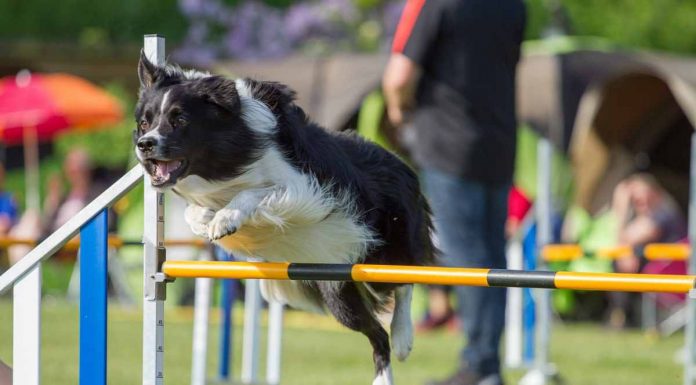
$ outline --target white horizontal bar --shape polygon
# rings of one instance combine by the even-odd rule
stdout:
[[[51,256],[69,240],[76,235],[85,224],[104,208],[110,206],[142,180],[143,172],[141,165],[137,165],[85,207],[66,223],[53,233],[13,266],[0,276],[0,294],[1,294],[41,262]]]

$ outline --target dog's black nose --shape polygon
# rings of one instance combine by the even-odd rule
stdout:
[[[156,138],[146,136],[141,138],[137,141],[137,147],[140,151],[145,152],[147,152],[152,151],[153,147],[157,145],[157,141]]]

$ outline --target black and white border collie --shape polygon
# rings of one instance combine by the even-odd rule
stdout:
[[[195,234],[209,239],[236,255],[250,256],[272,262],[423,265],[432,264],[435,250],[431,241],[431,219],[428,205],[420,190],[417,177],[411,169],[391,153],[356,136],[329,132],[314,124],[294,102],[294,91],[279,83],[242,79],[233,80],[195,71],[184,71],[175,66],[157,67],[141,54],[138,71],[141,87],[135,114],[137,125],[134,135],[137,157],[151,178],[151,184],[160,189],[170,189],[188,202],[185,219]],[[303,281],[262,281],[264,298],[279,301],[301,309],[331,312],[340,323],[367,336],[372,346],[376,375],[373,385],[392,385],[389,336],[378,320],[378,316],[394,306],[391,324],[391,347],[399,360],[405,359],[411,350],[413,338],[410,310],[412,285]]]

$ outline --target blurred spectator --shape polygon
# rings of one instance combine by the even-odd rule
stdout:
[[[12,369],[6,365],[3,361],[0,360],[0,385],[12,385],[13,380],[12,379]]]
[[[17,205],[11,193],[5,190],[5,168],[3,163],[0,163],[0,236],[6,236],[17,220]]]
[[[383,79],[383,86],[389,119],[394,125],[403,127],[402,139],[413,160],[420,168],[425,191],[429,198],[434,216],[434,222],[445,265],[487,268],[505,268],[505,226],[508,194],[512,181],[516,144],[515,79],[526,15],[524,5],[521,0],[408,0],[395,35],[391,54]],[[467,336],[467,345],[462,352],[459,369],[452,377],[432,384],[447,385],[501,385],[499,343],[504,324],[506,295],[505,288],[480,288],[455,286],[458,302],[458,312]]]
[[[629,246],[634,250],[642,249],[647,243],[678,242],[687,236],[687,222],[673,198],[663,189],[652,175],[646,174],[636,174],[619,183],[613,192],[612,210],[618,224],[617,244]],[[610,327],[619,328],[625,326],[627,316],[631,308],[633,296],[628,293],[611,293],[610,297]],[[616,260],[615,268],[618,273],[636,273],[640,271],[646,261],[632,253]]]
[[[31,211],[25,212],[17,226],[12,231],[12,237],[27,239],[41,239],[46,237],[56,230],[74,216],[101,192],[105,188],[93,182],[92,171],[92,165],[88,154],[84,149],[76,148],[68,152],[63,163],[63,174],[69,185],[69,190],[65,194],[61,175],[52,175],[49,180],[47,193],[42,214]],[[14,263],[26,254],[31,248],[23,246],[13,246],[10,250],[10,259]],[[114,223],[114,215],[109,215],[110,226]]]
[[[451,305],[450,300],[451,287],[447,286],[438,286],[432,285],[428,287],[428,306],[427,311],[424,317],[416,326],[416,330],[422,332],[434,330],[443,327],[450,329],[455,329],[459,327],[459,321]]]
[[[508,238],[514,236],[519,230],[524,220],[532,206],[532,203],[520,188],[513,186],[510,190],[508,198],[508,216],[506,224],[506,234]]]
[[[5,237],[9,235],[10,231],[17,221],[17,205],[11,193],[5,191],[5,171],[4,164],[0,162],[0,237]],[[3,248],[0,251],[0,272],[9,265],[7,249]]]
[[[676,242],[687,236],[687,226],[686,221],[675,201],[658,183],[653,176],[646,174],[638,174],[628,178],[617,185],[613,194],[612,209],[618,222],[618,244],[630,246],[634,248],[641,247],[649,243],[660,242]],[[641,264],[637,256],[628,256],[617,261],[617,271],[629,273],[637,273]]]
[[[102,191],[94,186],[92,182],[92,168],[89,156],[85,150],[77,148],[72,150],[67,154],[63,164],[63,172],[66,180],[68,181],[69,187],[67,194],[63,194],[62,178],[57,175],[52,175],[49,181],[47,195],[44,204],[44,232],[48,234],[56,230],[81,210],[86,204],[97,196]]]

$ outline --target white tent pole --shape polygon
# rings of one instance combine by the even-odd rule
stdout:
[[[38,211],[40,208],[40,190],[39,161],[38,139],[35,125],[26,125],[23,130],[24,153],[25,171],[25,202],[27,210],[34,210]]]
[[[685,339],[685,348],[686,352],[684,362],[684,385],[694,385],[696,382],[696,376],[694,372],[696,368],[696,294],[692,289],[687,299],[687,309]],[[690,187],[688,213],[688,235],[691,246],[691,254],[689,259],[688,274],[696,274],[696,173],[696,133],[693,133],[691,139]]]

